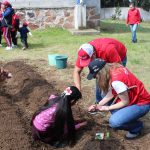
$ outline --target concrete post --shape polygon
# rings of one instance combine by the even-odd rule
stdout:
[[[75,5],[74,11],[74,15],[75,19],[74,17],[75,23],[75,29],[78,29],[76,30],[86,28],[86,5],[82,5],[78,4],[80,5]]]

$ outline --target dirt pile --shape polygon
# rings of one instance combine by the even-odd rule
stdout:
[[[22,61],[13,61],[15,62],[10,62],[4,65],[13,75],[13,78],[8,80],[8,82],[1,84],[0,89],[0,120],[1,124],[0,129],[0,149],[5,150],[51,150],[55,148],[41,142],[34,142],[31,135],[30,122],[32,116],[39,106],[43,105],[46,102],[49,95],[58,93],[59,91],[55,89],[55,85],[57,85],[58,89],[63,89],[64,84],[54,80],[55,72],[52,72],[48,79],[50,80],[45,80],[45,71],[43,76],[42,71],[37,73],[36,69],[32,66],[28,65]],[[131,141],[127,141],[123,139],[124,132],[118,131],[117,132],[110,129],[105,117],[101,115],[95,116],[90,116],[86,111],[82,109],[83,105],[81,101],[80,105],[73,108],[73,113],[76,119],[80,118],[88,120],[88,126],[84,129],[77,132],[78,138],[76,145],[72,148],[68,147],[63,148],[62,150],[94,150],[125,150],[129,149],[131,150],[136,149],[145,150],[149,150],[150,146],[150,131],[149,118],[144,118],[146,126],[144,130],[145,137],[135,140],[134,143]],[[101,141],[96,141],[94,138],[96,132],[110,132],[110,139]],[[87,93],[86,97],[90,96],[90,93]],[[84,98],[83,101],[87,101]]]

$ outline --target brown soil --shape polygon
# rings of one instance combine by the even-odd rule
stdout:
[[[41,71],[39,72],[37,68],[32,66],[28,65],[22,61],[14,61],[3,65],[13,74],[13,78],[8,80],[6,83],[1,84],[0,89],[0,124],[0,149],[3,150],[50,150],[55,149],[47,144],[41,142],[37,142],[33,141],[31,134],[30,123],[31,117],[38,107],[45,103],[49,95],[52,94],[59,93],[59,89],[62,90],[67,83],[61,83],[55,80],[56,70],[51,73]],[[92,116],[87,113],[83,106],[83,102],[80,102],[79,105],[73,108],[74,115],[77,120],[79,118],[88,120],[88,126],[80,131],[77,132],[77,142],[74,147],[66,147],[61,150],[66,150],[70,149],[75,150],[137,150],[150,150],[150,131],[149,116],[144,117],[143,120],[145,124],[145,127],[141,138],[131,141],[125,140],[124,137],[125,131],[115,131],[110,128],[109,127],[107,120],[108,117],[104,117],[103,115]],[[98,132],[107,132],[110,131],[110,138],[106,140],[98,141],[94,139],[95,133]],[[86,92],[86,97],[90,97],[90,93],[87,91],[88,87],[82,92]],[[85,98],[82,99],[85,101]],[[45,79],[48,78],[48,80]]]

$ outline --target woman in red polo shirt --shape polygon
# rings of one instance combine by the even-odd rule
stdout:
[[[150,95],[146,90],[142,82],[133,75],[128,69],[121,65],[117,63],[107,63],[103,60],[99,59],[96,59],[90,63],[89,68],[90,72],[87,78],[90,80],[91,79],[95,77],[96,77],[98,83],[100,88],[103,90],[101,91],[107,92],[107,95],[100,101],[98,105],[93,105],[89,107],[89,111],[95,111],[95,109],[102,111],[111,111],[112,114],[109,120],[109,123],[112,128],[128,131],[126,135],[127,138],[133,138],[137,137],[140,133],[143,127],[143,123],[140,121],[138,119],[145,115],[145,114],[149,112],[150,108]],[[114,97],[115,99],[110,106],[105,106],[106,103],[110,102]]]
[[[130,3],[129,7],[131,8],[129,9],[126,22],[127,26],[130,25],[130,27],[132,35],[132,42],[135,43],[137,42],[136,31],[137,31],[138,23],[139,25],[141,21],[141,17],[140,14],[139,9],[136,8],[133,2],[131,3]]]

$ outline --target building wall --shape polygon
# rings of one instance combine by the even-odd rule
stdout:
[[[110,19],[111,17],[115,12],[115,8],[101,8],[100,15],[101,19]],[[139,8],[141,14],[141,18],[142,17],[144,21],[150,21],[150,12],[144,11],[144,10]],[[121,14],[120,19],[124,20],[125,19],[126,19],[129,8],[128,7],[124,7],[122,8],[121,9]]]
[[[16,11],[16,13],[20,16],[21,20],[21,22],[25,21],[29,22],[29,26],[34,29],[39,28],[44,28],[49,26],[52,27],[72,28],[74,28],[74,8],[77,0],[30,0],[8,0],[12,5]],[[96,28],[100,23],[100,0],[84,0],[84,4],[86,4],[87,8],[87,28]]]

